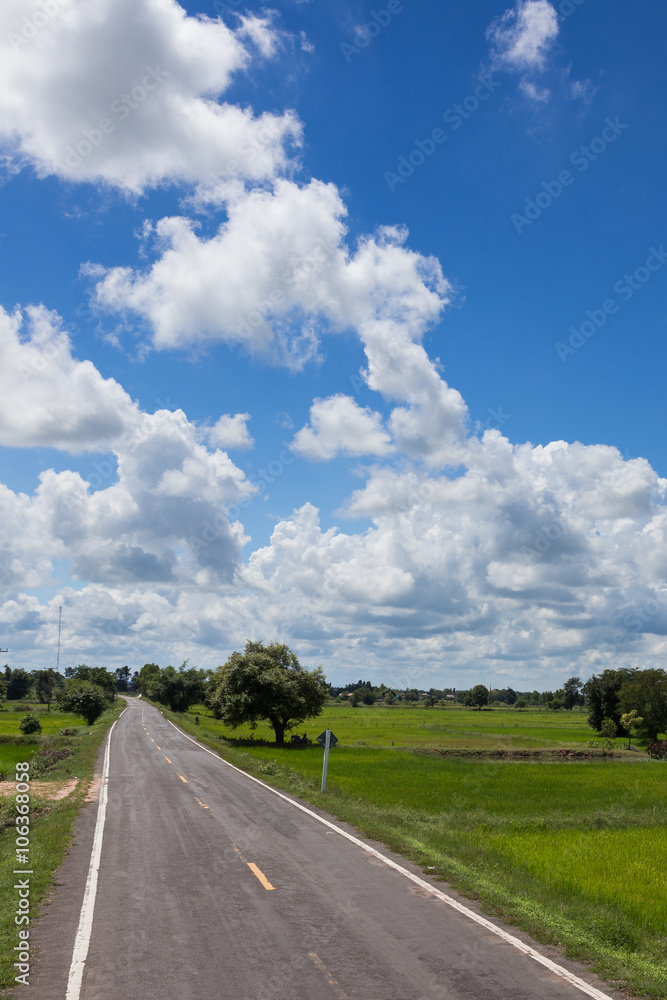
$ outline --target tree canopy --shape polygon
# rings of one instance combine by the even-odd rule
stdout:
[[[488,704],[489,700],[489,691],[484,685],[478,684],[471,689],[465,696],[465,704],[475,709],[480,709]]]
[[[583,684],[579,677],[572,677],[567,680],[563,686],[563,699],[565,709],[572,710],[575,706],[584,705]]]
[[[117,668],[115,671],[115,676],[116,690],[119,692],[124,693],[128,691],[130,680],[130,667],[126,665],[121,668]]]
[[[283,744],[285,731],[297,727],[307,719],[319,715],[327,699],[328,687],[322,667],[307,671],[300,663],[296,656],[286,645],[274,642],[268,644],[247,640],[244,653],[234,652],[225,664],[219,667],[213,679],[209,696],[209,703],[216,717],[233,728],[247,722],[254,729],[258,721],[267,719],[273,727],[277,744]]]
[[[45,703],[49,713],[51,704],[57,691],[63,687],[63,678],[52,668],[46,668],[48,669],[32,671],[35,683],[35,694],[40,703]]]
[[[624,682],[632,676],[633,672],[630,668],[622,668],[618,670],[606,669],[599,675],[593,675],[584,686],[584,692],[589,710],[588,723],[595,731],[600,732],[603,719],[612,719],[616,725],[616,735],[623,735],[623,730],[620,723],[621,709],[619,703],[619,692]]]
[[[140,673],[140,684],[142,692],[151,699],[167,706],[174,712],[185,712],[191,705],[204,701],[208,679],[208,672],[197,668],[188,668],[185,660],[177,670],[171,665],[161,670],[156,664],[145,664]]]
[[[621,685],[618,698],[619,710],[627,714],[635,709],[643,721],[635,727],[641,735],[650,740],[656,740],[659,733],[667,733],[667,673],[662,669],[648,669],[635,672]]]
[[[6,696],[8,700],[21,700],[28,694],[32,685],[32,680],[29,674],[22,668],[15,668],[12,670],[7,664],[4,670],[4,675],[7,691]]]
[[[67,678],[90,682],[102,688],[110,700],[114,700],[116,693],[116,679],[115,674],[102,667],[91,667],[85,664],[80,664],[74,668],[69,667],[64,671]]]
[[[667,733],[667,673],[662,669],[639,670],[632,668],[622,668],[617,670],[606,669],[599,675],[591,677],[584,688],[589,709],[588,721],[593,729],[600,731],[603,719],[612,719],[616,727],[616,736],[624,735],[626,731],[620,717],[635,710],[642,719],[642,724],[637,726],[638,734],[650,740],[656,740],[660,732]]]
[[[115,697],[115,690],[110,696],[102,686],[87,680],[80,680],[76,678],[72,678],[67,681],[65,690],[60,693],[57,700],[62,711],[72,712],[84,716],[87,725],[92,725],[108,706]]]
[[[145,663],[142,667],[137,676],[137,686],[141,694],[148,697],[148,691],[153,681],[159,676],[160,668],[158,664],[152,663]]]

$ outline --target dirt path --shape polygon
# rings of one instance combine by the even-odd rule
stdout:
[[[66,781],[30,781],[30,793],[35,796],[52,800],[57,800],[62,799],[68,796],[74,791],[78,784],[79,778],[73,778]],[[9,796],[14,794],[16,790],[15,782],[7,781],[2,781],[0,784],[0,796]]]

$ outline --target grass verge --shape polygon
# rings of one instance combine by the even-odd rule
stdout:
[[[158,706],[166,716],[240,768],[321,808],[410,859],[469,898],[478,900],[485,911],[521,928],[541,942],[559,946],[567,957],[586,962],[612,986],[652,1000],[667,1000],[667,896],[663,875],[667,834],[667,766],[637,753],[612,758],[510,760],[425,754],[416,747],[338,746],[331,753],[327,794],[319,792],[322,761],[321,748],[242,744],[224,737],[204,718],[197,726],[192,716],[173,714]]]
[[[43,901],[54,881],[54,873],[63,860],[69,844],[77,816],[84,803],[95,769],[99,748],[111,725],[126,705],[120,699],[91,727],[73,727],[68,730],[69,735],[42,736],[40,743],[28,745],[0,744],[0,760],[9,780],[13,781],[15,762],[31,759],[30,780],[57,782],[76,777],[80,779],[75,790],[67,797],[60,800],[49,799],[46,789],[30,793],[30,850],[28,867],[34,873],[30,875],[30,922],[28,930],[38,915]],[[15,795],[0,797],[0,862],[4,873],[2,893],[0,897],[0,988],[4,995],[14,984],[14,946],[18,944],[18,929],[14,921],[18,898],[13,870],[22,866],[16,864],[15,826],[16,808]],[[15,752],[22,749],[32,753],[17,757]]]

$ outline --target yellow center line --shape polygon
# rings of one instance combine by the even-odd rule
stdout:
[[[172,762],[165,754],[165,759],[167,762],[171,764]]]
[[[204,804],[196,795],[195,798],[199,805],[207,811],[210,807],[206,804]]]
[[[250,869],[262,884],[267,891],[275,890],[275,888],[257,866],[253,863],[247,861],[237,846],[232,843],[233,848],[239,857]]]
[[[342,988],[338,984],[337,980],[335,980],[329,972],[324,964],[317,954],[313,952],[308,955],[314,963],[326,976],[330,985],[333,986],[334,990],[342,1000],[348,1000],[348,996]]]
[[[156,743],[156,747],[158,750],[162,750],[161,749]]]
[[[178,776],[184,783],[188,783],[187,779],[185,778],[177,772]]]
[[[156,742],[155,741],[152,737],[151,740],[152,742]]]
[[[257,866],[253,863],[246,862],[248,866],[253,873],[259,880],[266,890],[274,890],[275,888]]]

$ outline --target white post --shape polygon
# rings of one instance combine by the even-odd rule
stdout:
[[[324,758],[323,765],[323,770],[321,787],[321,791],[325,792],[326,788],[327,774],[328,760],[330,744],[331,731],[327,728],[325,736]]]

